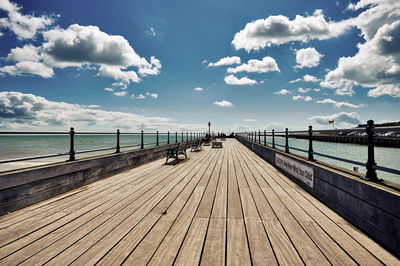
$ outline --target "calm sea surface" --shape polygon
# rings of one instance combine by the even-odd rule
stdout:
[[[8,136],[2,135],[0,138],[0,160],[19,158],[51,154],[60,154],[69,152],[69,135],[36,135]],[[336,156],[365,163],[367,160],[367,146],[363,145],[322,142],[314,141],[313,148],[315,152]],[[115,148],[116,145],[116,135],[78,135],[75,135],[75,150],[76,152],[94,149],[109,148]],[[378,165],[400,170],[400,148],[375,147],[375,160]],[[58,156],[60,157],[24,161],[12,163],[0,164],[0,171],[4,171],[48,163],[64,161],[68,160],[68,155]],[[129,147],[122,150],[136,149],[140,147],[140,135],[121,135],[120,140],[120,146],[137,145],[136,147]],[[318,156],[315,156],[315,159],[353,170],[354,165]],[[292,139],[289,139],[289,145],[298,148],[308,150],[308,140]],[[400,176],[384,172],[378,171],[378,177],[383,179],[392,181],[400,184]],[[116,152],[112,149],[108,151],[77,154],[75,158],[82,158],[95,155]],[[154,146],[156,141],[156,135],[145,135],[144,139],[144,143],[150,143],[146,146]],[[167,135],[159,135],[160,144],[167,141]],[[276,138],[276,143],[284,145],[284,138]],[[171,143],[175,142],[175,134],[171,134],[170,139]],[[365,173],[365,167],[358,166],[359,171]],[[178,134],[178,141],[181,141],[182,135]],[[293,151],[291,152],[305,155],[304,153]],[[271,142],[271,139],[267,138],[267,142]],[[184,135],[184,140],[186,140],[186,135]]]

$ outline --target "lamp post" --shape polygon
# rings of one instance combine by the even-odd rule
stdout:
[[[209,133],[210,138],[211,137],[210,130],[211,123],[209,122],[208,121]]]

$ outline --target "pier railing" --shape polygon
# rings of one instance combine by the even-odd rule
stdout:
[[[76,161],[76,155],[81,154],[97,152],[114,151],[114,153],[120,153],[122,149],[143,149],[146,147],[150,147],[171,144],[187,141],[197,140],[197,139],[205,137],[206,133],[200,132],[172,132],[160,133],[159,131],[153,132],[144,132],[143,130],[140,132],[121,132],[118,128],[116,132],[76,132],[71,126],[70,131],[62,132],[20,132],[14,131],[0,132],[0,135],[18,136],[21,135],[69,135],[69,151],[67,151],[68,147],[66,147],[66,152],[19,158],[0,160],[0,165],[8,163],[25,161],[66,156],[70,157],[67,161]],[[75,138],[76,135],[115,135],[115,146],[102,148],[83,150],[76,151]],[[121,146],[120,143],[120,139],[121,135],[133,135],[140,136],[140,142]],[[145,136],[153,136],[150,142],[145,142]]]
[[[289,131],[287,127],[284,131],[274,131],[276,130],[269,131],[263,130],[239,133],[236,133],[236,136],[246,139],[249,141],[266,146],[270,146],[274,149],[281,149],[286,153],[290,153],[290,150],[293,150],[306,153],[308,161],[315,161],[314,156],[315,155],[343,162],[361,166],[366,168],[366,173],[365,178],[371,181],[378,181],[376,170],[378,170],[394,174],[400,175],[400,170],[390,168],[382,166],[378,166],[375,161],[374,148],[374,140],[376,134],[380,132],[388,132],[386,131],[400,132],[400,127],[383,127],[375,128],[373,120],[369,120],[365,128],[347,129],[323,130],[313,130],[311,125],[308,130],[298,131]],[[326,134],[327,135],[334,135],[350,133],[353,132],[359,132],[365,136],[368,147],[368,158],[366,163],[361,162],[322,153],[316,152],[313,149],[313,136]],[[305,138],[309,140],[308,150],[289,146],[289,138]],[[285,139],[285,145],[282,145],[275,142],[276,137]],[[272,141],[267,141],[267,137],[271,137]]]

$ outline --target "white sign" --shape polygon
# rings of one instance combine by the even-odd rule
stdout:
[[[300,180],[312,188],[313,188],[314,184],[314,173],[313,168],[312,168],[292,159],[282,155],[278,153],[276,153],[275,160],[276,166],[277,166],[284,170],[288,173]]]

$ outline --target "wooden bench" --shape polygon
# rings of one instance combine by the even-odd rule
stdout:
[[[202,139],[198,139],[198,141],[193,142],[191,146],[191,150],[192,152],[194,151],[198,151],[202,150]]]
[[[220,141],[212,141],[212,148],[222,148],[222,142]]]
[[[187,160],[186,148],[187,150],[187,143],[185,142],[179,142],[175,147],[171,148],[170,147],[167,151],[166,163],[164,164],[167,164],[169,159],[171,158],[175,158],[175,164],[179,162],[179,155],[184,155]]]

